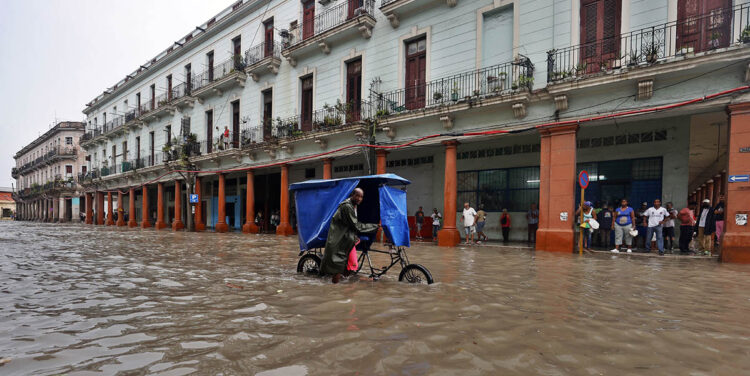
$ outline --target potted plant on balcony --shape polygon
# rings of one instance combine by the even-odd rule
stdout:
[[[637,65],[639,60],[639,53],[638,55],[637,51],[634,50],[629,53],[628,66],[632,67],[633,66]]]
[[[743,30],[741,34],[741,38],[740,39],[742,43],[750,43],[750,25],[747,25]]]
[[[620,69],[622,65],[622,56],[618,53],[613,60],[611,60],[610,66],[612,70],[616,69]]]
[[[653,43],[648,46],[644,52],[646,57],[646,61],[650,64],[652,64],[656,62],[658,58],[658,47]]]
[[[453,81],[453,85],[452,89],[451,98],[454,102],[458,101],[459,97],[459,90],[458,83],[455,81]]]
[[[437,91],[433,93],[433,98],[434,102],[441,102],[443,98],[443,94],[441,92]]]
[[[720,39],[722,35],[719,31],[713,31],[710,36],[709,45],[711,49],[715,49],[720,47]]]

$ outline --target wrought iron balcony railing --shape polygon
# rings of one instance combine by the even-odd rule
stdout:
[[[263,42],[247,50],[245,54],[245,61],[248,67],[249,67],[267,58],[273,58],[280,59],[281,44],[276,42],[270,43]]]
[[[291,40],[284,48],[291,47],[306,40],[330,30],[362,15],[369,14],[374,16],[374,0],[356,0],[352,1],[348,0],[331,7],[315,16],[311,22],[306,22],[303,20],[289,30]]]
[[[571,78],[577,78],[623,68],[649,65],[672,58],[682,56],[688,57],[694,54],[727,47],[735,43],[750,43],[750,4],[743,4],[729,8],[713,10],[711,13],[641,29],[624,34],[562,49],[548,51],[547,64],[547,81],[551,83]]]
[[[533,75],[534,67],[528,59],[524,58],[516,62],[510,62],[470,71],[443,78],[430,81],[383,93],[375,94],[378,111],[376,116],[387,116],[392,114],[454,103],[469,98],[490,96],[508,93],[520,89],[530,88],[533,83]]]
[[[192,79],[191,91],[194,92],[236,71],[243,71],[246,66],[245,60],[243,59],[241,55],[236,55],[231,58],[214,67],[210,67],[202,73],[194,76]]]
[[[332,131],[352,125],[372,120],[376,113],[376,109],[370,102],[360,101],[361,102],[347,103],[340,102],[332,106],[326,105],[322,108],[307,115],[297,115],[283,119],[277,118],[273,123],[271,130],[273,138],[282,139],[301,137],[319,132]]]

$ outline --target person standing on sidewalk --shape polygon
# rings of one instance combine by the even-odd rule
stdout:
[[[647,219],[647,237],[646,235],[647,243],[647,252],[651,251],[650,239],[654,233],[656,236],[656,241],[659,255],[663,257],[664,253],[663,224],[668,220],[670,215],[665,208],[661,207],[661,203],[660,199],[655,199],[653,207],[648,208],[644,215]]]
[[[688,207],[681,209],[677,216],[680,222],[680,229],[679,244],[680,254],[690,254],[691,252],[689,248],[690,243],[693,239],[693,235],[696,223],[695,214],[694,210],[698,204],[695,202],[689,202]]]
[[[416,237],[414,237],[418,240],[421,240],[422,238],[421,234],[424,220],[424,215],[423,208],[420,206],[415,214],[416,233]]]
[[[609,247],[612,228],[613,226],[613,214],[611,210],[610,211],[609,206],[606,202],[602,207],[601,211],[598,213],[597,220],[599,223],[600,245],[606,248],[605,249]]]
[[[477,220],[476,224],[477,236],[477,242],[486,241],[488,240],[488,237],[482,232],[486,222],[486,218],[487,214],[483,209],[483,204],[479,204],[479,211],[477,211]]]
[[[506,245],[509,241],[509,233],[511,226],[511,217],[508,212],[507,209],[502,209],[502,213],[500,219],[500,225],[502,230],[503,242]]]
[[[666,204],[666,209],[669,214],[669,218],[665,221],[663,231],[664,242],[665,242],[664,248],[672,252],[673,248],[675,236],[675,221],[678,213],[676,209],[674,209],[672,201]]]
[[[721,237],[724,231],[724,214],[725,208],[724,199],[724,195],[720,194],[718,198],[718,202],[714,208],[715,233],[716,235],[715,244],[720,247],[721,241]]]
[[[438,232],[441,226],[442,215],[439,212],[437,208],[433,208],[433,214],[431,215],[432,221],[432,238],[433,242],[437,242]]]
[[[474,241],[474,235],[476,232],[476,225],[477,212],[470,206],[468,202],[464,202],[463,219],[464,229],[466,237],[466,245],[471,245]]]
[[[615,248],[610,251],[614,253],[619,253],[620,246],[623,245],[623,239],[627,247],[627,253],[631,253],[632,236],[630,234],[631,230],[635,229],[635,217],[634,210],[628,206],[628,199],[622,199],[619,207],[615,211],[615,219],[611,228],[615,231]]]
[[[539,216],[539,211],[536,203],[532,203],[526,215],[528,227],[527,242],[530,243],[536,243],[536,232],[538,228]]]
[[[711,255],[713,242],[712,236],[715,230],[714,211],[710,204],[709,198],[702,201],[702,205],[698,219],[698,239],[701,251],[708,255]]]

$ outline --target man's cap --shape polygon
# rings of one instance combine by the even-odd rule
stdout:
[[[705,199],[704,198],[703,203],[710,203],[710,200],[709,199]]]
[[[649,204],[647,202],[643,202],[642,205],[642,206],[646,206]]]

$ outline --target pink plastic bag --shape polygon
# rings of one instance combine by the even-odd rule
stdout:
[[[357,257],[356,246],[359,242],[358,240],[350,251],[348,256],[347,269],[349,271],[357,271],[358,269],[358,262]]]

